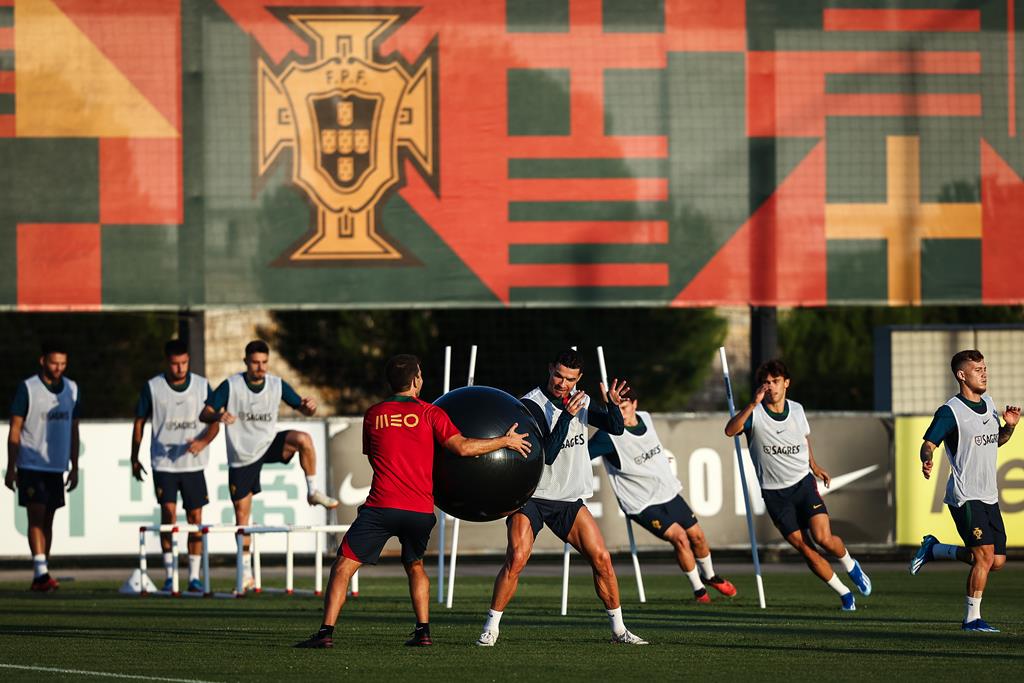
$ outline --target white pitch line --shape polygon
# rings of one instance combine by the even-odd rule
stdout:
[[[122,674],[106,672],[58,668],[9,664],[0,663],[0,668],[64,674],[71,674],[134,680],[159,681],[174,683],[215,683],[196,679],[189,679]]]

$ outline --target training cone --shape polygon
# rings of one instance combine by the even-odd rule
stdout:
[[[147,574],[143,573],[138,569],[134,569],[132,573],[119,590],[120,593],[127,594],[154,593],[158,591],[157,587],[151,580]]]

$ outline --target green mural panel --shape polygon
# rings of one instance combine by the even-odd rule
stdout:
[[[570,71],[562,69],[510,69],[507,74],[508,135],[569,135],[571,126],[569,89],[570,85]]]
[[[828,298],[831,303],[881,303],[888,299],[887,280],[887,248],[884,240],[868,240],[828,240],[827,248]]]

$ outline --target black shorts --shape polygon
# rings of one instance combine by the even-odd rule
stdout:
[[[647,507],[639,513],[626,515],[629,519],[636,522],[659,538],[664,538],[664,534],[673,523],[677,523],[685,530],[695,525],[698,521],[693,512],[684,499],[677,494],[675,497],[664,503]]]
[[[809,472],[807,476],[794,485],[782,489],[770,490],[762,490],[762,496],[769,516],[784,537],[794,532],[808,528],[810,518],[819,514],[828,514],[827,508],[818,492],[816,480]]]
[[[379,508],[364,505],[360,507],[356,518],[343,538],[338,554],[365,564],[376,564],[379,560],[382,549],[390,538],[398,537],[402,548],[402,562],[407,565],[423,558],[428,544],[431,532],[436,522],[434,513],[425,513],[389,508]]]
[[[240,500],[250,494],[261,493],[260,476],[262,465],[269,464],[288,463],[292,457],[284,458],[284,448],[287,431],[278,432],[271,444],[259,459],[245,466],[229,468],[229,488],[232,501]]]
[[[960,536],[967,547],[976,547],[986,545],[994,545],[994,551],[996,555],[1006,555],[1007,536],[998,503],[990,504],[974,500],[968,500],[960,507],[948,506],[950,512]]]
[[[179,490],[185,510],[193,510],[201,508],[209,502],[206,482],[203,470],[188,472],[168,472],[153,470],[153,481],[155,494],[159,504],[176,504]]]
[[[63,472],[52,472],[18,468],[16,472],[16,486],[18,493],[18,502],[20,506],[26,507],[30,504],[44,504],[48,510],[55,510],[65,505],[65,481]]]
[[[582,499],[574,501],[554,501],[536,498],[531,498],[524,506],[506,518],[506,524],[510,526],[512,518],[515,514],[523,514],[529,519],[535,539],[545,524],[565,543],[579,512],[584,506]]]

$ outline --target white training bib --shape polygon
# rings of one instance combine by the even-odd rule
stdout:
[[[619,457],[620,467],[616,467],[606,458],[602,458],[613,490],[623,511],[628,514],[638,514],[648,507],[665,503],[674,498],[683,487],[673,473],[664,449],[656,432],[650,413],[638,411],[637,416],[648,429],[640,436],[630,433],[627,428],[622,435],[609,435]]]
[[[271,444],[276,435],[277,422],[282,393],[282,382],[279,377],[267,374],[263,389],[257,393],[250,390],[245,382],[244,373],[239,373],[229,378],[229,395],[227,411],[237,418],[233,424],[226,425],[226,442],[229,467],[240,467],[253,463],[263,455]]]
[[[64,377],[62,390],[56,394],[50,391],[37,374],[24,381],[28,396],[28,410],[23,422],[16,466],[21,469],[51,472],[64,472],[70,470],[71,429],[74,411],[78,398],[78,390],[76,382]]]
[[[209,461],[209,448],[205,448],[196,456],[188,452],[189,441],[196,440],[207,428],[198,418],[208,395],[208,382],[204,377],[190,373],[187,388],[183,391],[176,391],[170,385],[162,372],[148,381],[152,405],[152,431],[150,449],[152,470],[164,472],[190,472],[203,470]]]
[[[796,402],[787,399],[788,413],[786,419],[779,421],[769,416],[760,402],[752,413],[752,426],[749,443],[749,450],[761,488],[765,490],[775,490],[792,486],[804,478],[810,470],[807,437],[810,431],[803,407]]]
[[[998,442],[1000,425],[999,414],[992,399],[984,394],[983,399],[987,409],[985,414],[978,414],[955,396],[945,403],[952,411],[958,428],[958,442],[955,455],[946,449],[951,468],[944,499],[945,504],[959,507],[969,500],[976,500],[988,504],[998,503],[998,491],[996,479]]]
[[[581,498],[586,499],[593,495],[593,477],[587,444],[587,418],[588,408],[583,407],[572,420],[565,440],[561,447],[558,455],[551,466],[545,463],[539,484],[533,496],[540,499],[558,501],[574,501]],[[547,421],[547,426],[550,432],[563,410],[550,401],[540,388],[535,388],[522,399],[529,400],[540,406]]]

